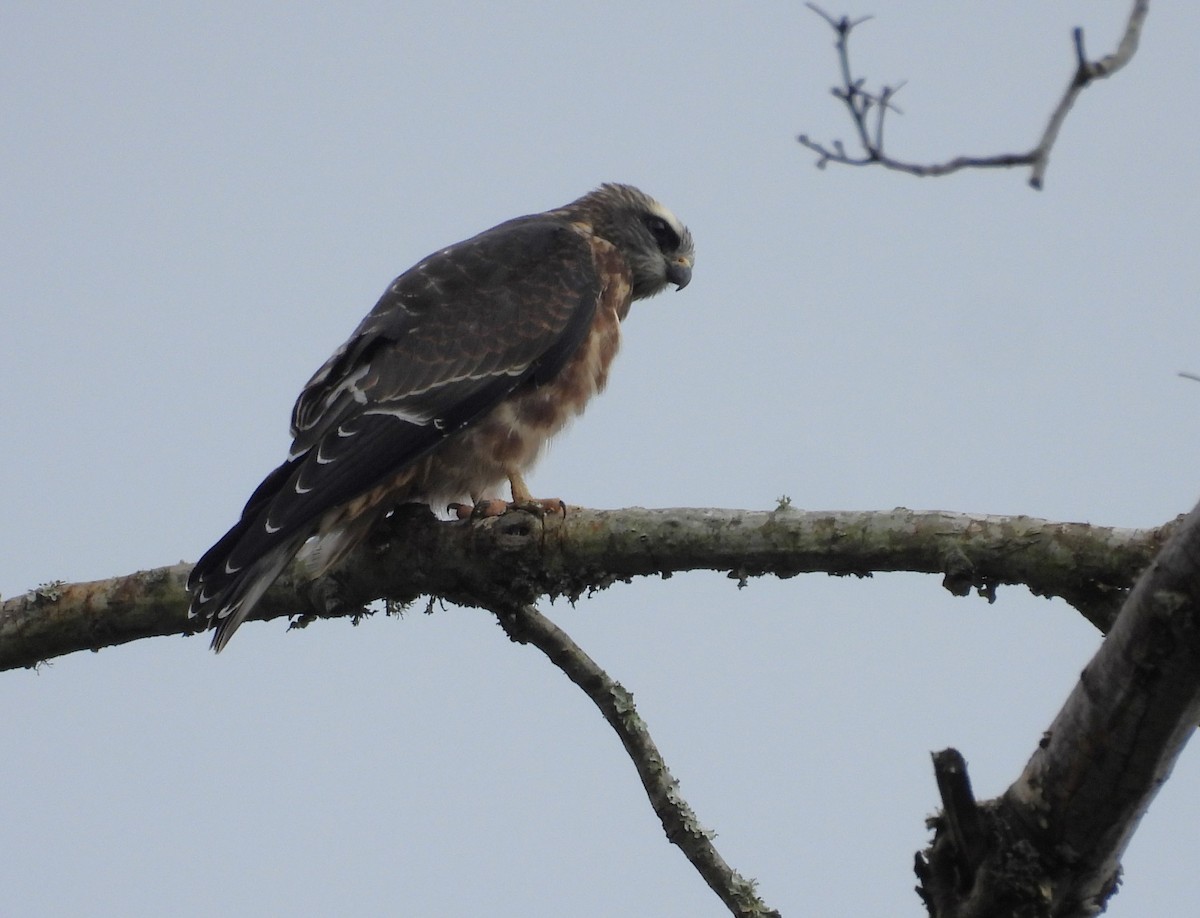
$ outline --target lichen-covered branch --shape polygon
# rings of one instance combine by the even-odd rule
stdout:
[[[428,596],[463,605],[493,607],[497,601],[528,604],[546,596],[575,598],[639,576],[663,576],[690,570],[722,570],[740,582],[763,573],[786,577],[808,572],[862,576],[895,570],[941,574],[945,588],[960,596],[975,590],[991,600],[1001,584],[1023,584],[1037,595],[1062,597],[1103,630],[1108,629],[1136,576],[1155,554],[1172,525],[1142,531],[1026,518],[899,510],[876,512],[801,511],[785,505],[772,512],[707,509],[571,510],[540,519],[522,511],[476,521],[438,521],[426,508],[402,508],[335,574],[309,582],[302,567],[293,566],[268,593],[253,617],[298,616],[299,625],[315,617],[358,616],[376,598],[402,604]],[[45,585],[0,605],[0,670],[31,665],[66,653],[97,649],[151,636],[195,632],[200,624],[186,618],[188,565],[182,564],[91,583]]]
[[[933,918],[963,918],[996,914],[1082,918],[1101,912],[1119,884],[1121,856],[1140,821],[1200,721],[1200,505],[1185,520],[1137,582],[1108,635],[1054,721],[1042,737],[1024,771],[1000,799],[979,805],[978,812],[986,828],[985,843],[968,852],[956,838],[951,811],[969,811],[973,804],[949,801],[943,793],[946,815],[935,820],[937,834],[931,847],[917,859],[923,897]]]
[[[713,844],[714,834],[701,826],[694,812],[680,793],[678,786],[634,705],[632,694],[612,678],[561,629],[530,605],[509,610],[493,609],[506,632],[514,641],[535,646],[591,699],[617,734],[636,768],[650,802],[663,827],[668,839],[680,849],[733,915],[743,918],[779,918],[779,913],[765,905],[758,896],[754,881],[745,878],[727,864]]]
[[[1074,29],[1075,68],[1067,88],[1055,108],[1037,144],[1027,152],[982,156],[959,156],[941,163],[923,164],[899,160],[884,152],[883,133],[887,112],[896,110],[893,99],[902,86],[885,86],[877,92],[866,91],[863,78],[854,78],[850,64],[848,44],[851,31],[871,17],[852,20],[847,17],[836,19],[812,3],[805,4],[825,20],[835,32],[842,84],[833,88],[833,95],[845,105],[853,122],[863,154],[856,156],[849,155],[840,139],[825,146],[803,134],[797,138],[802,145],[818,154],[817,167],[823,168],[830,163],[857,166],[876,165],[918,176],[941,176],[964,169],[1030,167],[1029,185],[1038,190],[1042,187],[1051,152],[1061,128],[1079,93],[1094,81],[1108,77],[1125,66],[1135,54],[1149,6],[1148,0],[1135,1],[1117,50],[1093,62],[1086,57],[1082,28]]]
[[[697,824],[623,690],[559,630],[531,608],[538,598],[572,598],[636,577],[701,569],[724,571],[739,582],[766,573],[786,577],[808,572],[863,576],[885,571],[935,572],[956,596],[976,591],[992,601],[1000,584],[1023,584],[1039,595],[1064,597],[1110,635],[1023,774],[1001,800],[975,805],[961,757],[945,756],[939,773],[947,814],[933,823],[944,829],[917,862],[926,903],[937,918],[1007,914],[1069,916],[1088,914],[1114,890],[1120,854],[1200,715],[1200,511],[1152,530],[1119,529],[1028,518],[895,510],[880,512],[799,511],[785,500],[772,512],[699,509],[594,511],[576,508],[542,517],[519,511],[479,520],[439,521],[424,507],[401,508],[334,574],[311,582],[298,565],[285,574],[256,609],[257,618],[359,616],[373,599],[405,604],[423,595],[493,610],[514,639],[534,644],[589,694],[621,737],[669,837],[684,850],[735,915],[771,915],[748,882],[724,863]],[[197,629],[186,617],[188,564],[85,584],[48,583],[0,605],[0,668],[28,666],[60,654]],[[1131,585],[1153,560],[1135,591]],[[997,903],[1020,907],[997,913]]]

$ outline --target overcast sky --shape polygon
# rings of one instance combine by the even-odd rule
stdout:
[[[1151,527],[1191,508],[1200,494],[1200,385],[1176,374],[1200,369],[1195,43],[1200,5],[1156,6],[1133,64],[1085,93],[1062,131],[1042,193],[1026,187],[1027,172],[992,171],[926,181],[874,170],[817,169],[794,135],[850,139],[851,128],[829,93],[837,69],[829,28],[798,1],[720,6],[606,3],[100,4],[5,3],[0,10],[0,263],[3,285],[0,593],[10,597],[43,582],[97,579],[196,558],[235,521],[253,486],[287,454],[289,409],[301,386],[400,272],[434,250],[510,217],[563,204],[605,180],[639,184],[691,225],[698,253],[692,286],[634,305],[609,388],[529,477],[533,492],[592,507],[693,506],[768,509],[785,493],[802,509],[936,509]],[[585,698],[533,649],[511,645],[486,613],[448,608],[286,632],[284,622],[247,624],[219,658],[199,639],[154,639],[0,676],[5,797],[0,807],[0,886],[6,915],[416,915],[720,916],[726,911],[665,837],[616,738]],[[1100,639],[1068,606],[1003,588],[996,603],[949,597],[934,576],[735,582],[711,573],[617,586],[583,602],[544,609],[631,691],[688,798],[724,853],[784,915],[922,915],[910,866],[937,800],[928,752],[953,744],[966,755],[980,797],[999,794],[1018,774]],[[873,81],[908,82],[887,132],[894,155],[920,160],[1030,148],[1072,71],[1071,27],[1083,24],[1092,54],[1112,49],[1129,2],[871,3],[830,12],[877,15],[852,40],[858,71]],[[1188,750],[1130,847],[1112,916],[1193,914],[1200,829],[1200,750]]]

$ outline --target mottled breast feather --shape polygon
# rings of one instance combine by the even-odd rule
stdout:
[[[519,388],[456,437],[440,445],[413,469],[413,477],[407,481],[403,475],[397,477],[394,491],[378,499],[391,502],[429,494],[438,499],[482,496],[504,482],[514,472],[524,472],[536,461],[548,441],[585,408],[588,401],[603,389],[620,343],[620,320],[629,310],[631,286],[628,269],[614,247],[603,239],[588,236],[592,256],[601,285],[586,336],[558,367],[539,365]]]

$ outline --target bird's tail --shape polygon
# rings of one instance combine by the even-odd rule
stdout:
[[[305,541],[305,534],[300,534],[273,547],[246,567],[233,571],[229,570],[228,556],[220,556],[211,560],[202,558],[188,583],[193,595],[189,616],[207,619],[209,625],[215,627],[211,645],[214,651],[221,652],[236,630],[252,611],[267,590],[292,561]]]

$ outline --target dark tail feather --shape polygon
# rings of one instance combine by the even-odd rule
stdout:
[[[284,463],[264,479],[247,503],[240,520],[199,559],[189,576],[188,589],[193,595],[188,617],[201,617],[216,629],[212,643],[213,649],[219,652],[266,591],[292,560],[308,536],[306,531],[274,532],[265,526],[270,503],[285,485],[299,462],[298,458]]]
[[[221,584],[212,592],[213,584],[201,582],[193,600],[193,614],[205,616],[215,629],[211,645],[214,651],[220,652],[240,625],[248,617],[264,594],[291,562],[305,541],[305,536],[299,535],[276,546],[246,568],[229,576],[228,582]]]

